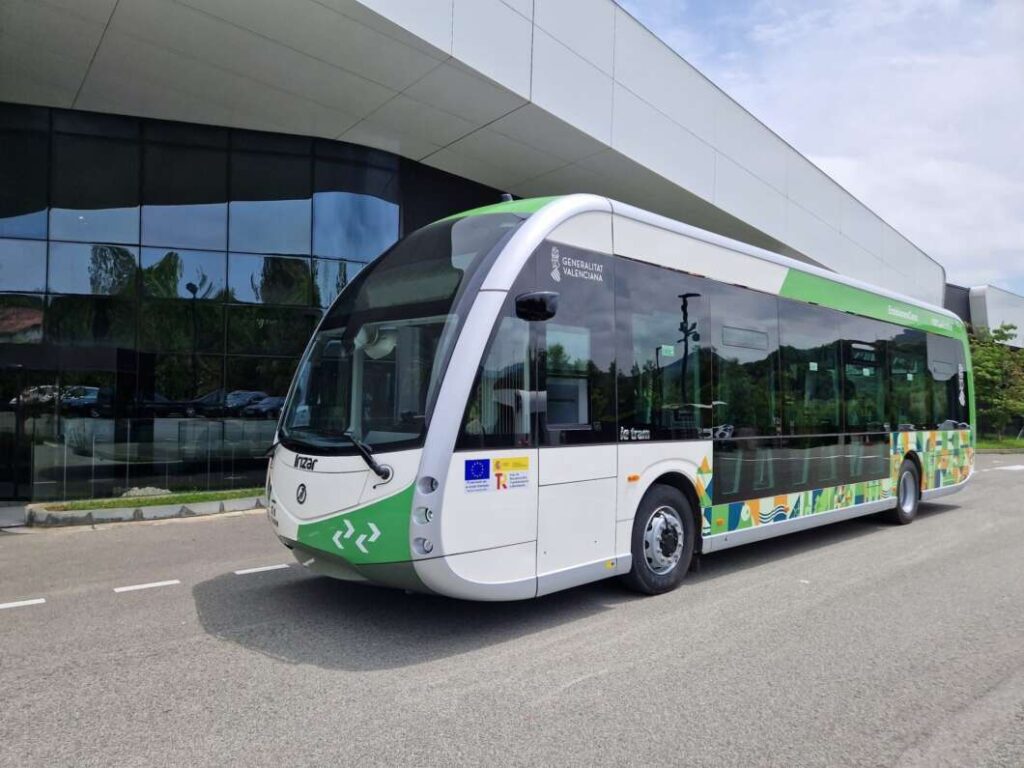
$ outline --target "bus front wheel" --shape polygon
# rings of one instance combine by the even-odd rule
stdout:
[[[688,572],[693,555],[696,538],[696,525],[692,507],[682,492],[671,486],[656,484],[649,489],[640,504],[635,517],[631,542],[632,570],[622,577],[627,586],[639,592],[652,595],[666,592],[676,587]]]
[[[895,507],[889,511],[887,516],[890,522],[901,525],[910,524],[916,517],[921,496],[920,485],[920,474],[916,463],[910,459],[905,459],[900,466],[897,482]]]

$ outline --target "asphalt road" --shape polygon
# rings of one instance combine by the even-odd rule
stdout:
[[[658,598],[636,598],[610,581],[521,604],[473,604],[339,583],[311,576],[297,565],[237,575],[236,570],[290,563],[261,514],[0,534],[0,604],[35,599],[47,601],[0,609],[0,766],[225,765],[694,765],[1023,766],[1024,753],[1024,456],[984,456],[970,488],[942,503],[925,506],[915,524],[897,529],[870,517],[710,556],[680,590]],[[180,582],[117,593],[116,588],[164,581]]]

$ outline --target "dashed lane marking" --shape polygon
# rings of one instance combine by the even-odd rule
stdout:
[[[43,604],[47,601],[43,598],[35,598],[33,599],[29,599],[4,603],[0,603],[0,610],[14,608]]]
[[[244,575],[269,571],[289,568],[291,564],[285,563],[283,564],[279,564],[242,569],[233,572],[237,575]]]
[[[180,580],[175,579],[156,582],[141,584],[118,587],[112,590],[116,593],[120,593],[176,585],[181,584]]]

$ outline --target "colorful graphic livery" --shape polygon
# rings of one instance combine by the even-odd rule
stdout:
[[[574,195],[505,203],[454,216],[414,232],[366,267],[343,291],[310,340],[283,409],[267,481],[268,515],[281,541],[311,571],[339,578],[469,599],[522,600],[615,575],[645,594],[663,592],[679,584],[697,555],[861,515],[880,513],[902,525],[915,519],[919,503],[963,488],[973,469],[974,411],[971,365],[963,323],[947,311],[603,198]]]

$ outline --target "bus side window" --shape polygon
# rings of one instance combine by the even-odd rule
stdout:
[[[540,436],[542,445],[568,445],[616,442],[616,413],[614,373],[615,353],[614,258],[610,256],[559,243],[543,242],[535,255],[537,289],[559,293],[558,312],[552,319],[534,324],[537,337],[539,386],[545,394],[539,405]]]
[[[921,331],[903,328],[890,343],[890,382],[892,398],[892,412],[889,419],[895,430],[902,431],[926,429],[929,421],[929,385],[927,375],[927,347],[926,334]]]
[[[708,280],[657,266],[624,260],[618,262],[616,276],[617,360],[620,440],[684,440],[710,438],[712,401],[710,382],[710,357],[704,337],[707,333]]]
[[[456,449],[525,447],[531,445],[533,414],[538,398],[535,379],[535,365],[530,352],[530,323],[515,316],[515,297],[530,288],[532,280],[524,278],[519,280],[510,292],[492,333],[468,401]]]
[[[952,430],[961,429],[968,421],[967,395],[964,371],[964,356],[962,344],[955,339],[928,333],[927,342],[928,365],[931,393],[931,418],[929,426],[942,430]]]

